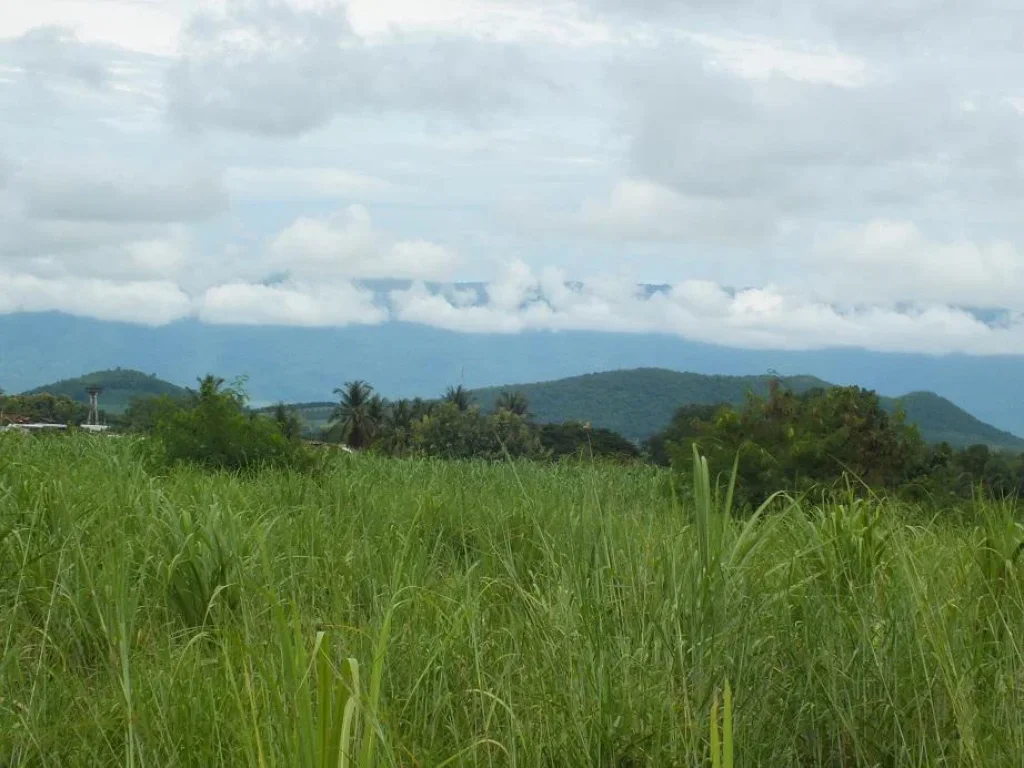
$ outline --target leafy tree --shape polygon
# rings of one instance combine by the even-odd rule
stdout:
[[[631,460],[640,458],[640,452],[635,444],[611,430],[600,428],[595,429],[581,422],[568,422],[560,424],[549,424],[541,425],[538,430],[541,444],[555,458],[574,456],[586,458],[610,458],[624,460]]]
[[[455,405],[460,412],[465,412],[469,410],[473,401],[472,394],[461,385],[454,387],[449,387],[443,398],[444,402]]]
[[[331,421],[338,433],[340,441],[355,449],[363,449],[369,447],[374,437],[379,421],[382,402],[374,395],[373,388],[361,379],[345,383],[344,387],[333,390],[341,400],[331,416]]]
[[[183,401],[165,395],[157,397],[146,396],[133,398],[124,414],[123,421],[124,426],[128,431],[149,434],[155,431],[160,420],[166,415],[183,406]]]
[[[901,413],[888,414],[875,393],[855,387],[812,390],[800,396],[774,383],[767,397],[749,396],[743,408],[721,407],[710,421],[696,418],[679,431],[688,433],[667,448],[681,468],[688,469],[692,460],[691,444],[696,443],[715,473],[727,474],[737,460],[740,498],[755,504],[777,490],[801,490],[834,482],[847,474],[872,488],[895,488],[914,479],[921,472],[925,458],[924,444],[916,428],[906,424]]]
[[[239,382],[225,388],[222,379],[207,377],[201,380],[199,390],[189,404],[173,408],[160,415],[154,434],[163,450],[163,458],[170,463],[188,463],[215,469],[235,471],[269,467],[288,467],[304,469],[311,466],[311,458],[297,440],[288,438],[275,420],[251,413],[246,409],[247,397]]]
[[[669,449],[672,444],[688,444],[703,433],[707,424],[714,422],[716,416],[721,409],[729,407],[725,403],[710,405],[685,405],[676,410],[669,425],[663,430],[655,434],[646,442],[645,447],[653,462],[667,467],[671,462],[671,453]]]
[[[513,392],[503,392],[498,396],[495,406],[495,411],[507,411],[524,418],[529,418],[531,415],[529,411],[529,402],[525,394],[519,391]]]
[[[0,396],[0,420],[9,421],[13,420],[59,424],[76,425],[84,423],[88,416],[88,408],[66,396],[58,396],[48,393],[32,395]]]
[[[508,456],[517,457],[541,457],[545,455],[536,431],[521,417],[506,411],[484,417],[477,409],[461,410],[456,402],[444,402],[436,407],[432,413],[415,423],[413,430],[412,449],[421,454],[451,459],[463,459],[476,458],[499,460]]]
[[[302,423],[301,419],[294,409],[290,409],[283,403],[279,402],[275,407],[273,414],[273,419],[284,436],[289,440],[296,441],[301,438],[302,430]]]

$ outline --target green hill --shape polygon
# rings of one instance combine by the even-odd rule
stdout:
[[[609,428],[633,440],[643,440],[668,424],[675,409],[688,404],[742,403],[748,392],[766,394],[771,376],[716,376],[646,368],[592,374],[548,382],[502,386],[478,390],[473,393],[477,404],[488,410],[502,391],[521,391],[529,398],[531,411],[538,422],[589,421],[595,426]],[[951,402],[933,393],[919,392],[895,399],[883,397],[883,403],[892,410],[901,403],[910,422],[918,425],[925,439],[935,443],[945,441],[958,448],[980,442],[997,449],[1024,451],[1024,440],[980,421]],[[834,386],[813,376],[794,376],[782,378],[783,384],[799,394],[814,388]]]
[[[93,372],[76,378],[63,380],[35,388],[23,394],[30,395],[46,393],[66,396],[78,402],[88,403],[87,388],[95,386],[102,387],[103,391],[100,396],[100,408],[108,413],[119,414],[124,412],[131,400],[137,397],[155,397],[163,395],[174,397],[184,397],[187,393],[185,389],[160,379],[153,375],[133,370],[119,368],[114,370]]]
[[[475,402],[488,410],[502,391],[521,391],[527,396],[532,414],[538,422],[582,421],[613,430],[633,440],[642,440],[666,426],[677,408],[689,404],[711,405],[721,403],[742,403],[749,391],[766,395],[770,380],[769,376],[730,376],[683,373],[662,369],[645,368],[590,374],[550,382],[501,386],[474,391]],[[812,376],[795,376],[783,378],[784,385],[797,392],[831,385]]]
[[[981,421],[943,397],[930,392],[915,392],[893,400],[885,399],[885,403],[894,407],[898,403],[902,405],[909,422],[918,425],[923,437],[930,443],[946,442],[955,447],[964,447],[974,444],[985,444],[994,449],[1024,452],[1024,440]]]

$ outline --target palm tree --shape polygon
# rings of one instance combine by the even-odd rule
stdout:
[[[207,375],[196,379],[199,385],[198,390],[187,389],[192,400],[196,402],[209,399],[220,393],[222,387],[225,383],[225,379],[208,373]]]
[[[381,441],[386,451],[395,454],[401,454],[407,449],[411,440],[414,425],[417,420],[409,401],[404,399],[392,404],[387,410],[382,429],[383,434]]]
[[[290,441],[298,440],[301,436],[302,430],[302,423],[300,418],[294,410],[287,407],[283,402],[279,402],[274,409],[273,418],[281,431],[282,435]]]
[[[468,411],[472,404],[472,394],[460,384],[456,387],[449,387],[444,397],[444,401],[455,405],[461,413]]]
[[[372,441],[377,425],[373,420],[379,406],[374,403],[376,397],[371,386],[363,381],[357,380],[346,383],[344,387],[335,389],[333,393],[340,398],[339,404],[331,414],[330,423],[339,429],[341,441],[355,449],[365,449]]]
[[[434,403],[426,401],[418,397],[412,401],[410,407],[411,415],[414,422],[431,415],[434,409]]]
[[[502,392],[496,400],[496,411],[507,411],[524,419],[530,417],[528,400],[525,394],[519,391],[514,392]]]

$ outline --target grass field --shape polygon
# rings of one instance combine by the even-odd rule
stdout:
[[[246,479],[187,470],[152,475],[135,456],[131,440],[8,438],[0,444],[0,766],[507,766],[1012,766],[1024,756],[1024,598],[1015,555],[1023,534],[1004,506],[987,506],[957,517],[871,502],[821,508],[785,504],[752,523],[728,521],[700,478],[693,500],[675,501],[667,473],[648,467],[492,465],[339,456],[323,475],[268,473]]]

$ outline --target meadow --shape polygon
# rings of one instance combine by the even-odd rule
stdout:
[[[1024,752],[1024,598],[1017,558],[1024,535],[1008,503],[976,503],[955,511],[841,497],[826,505],[779,497],[756,517],[730,516],[728,496],[696,461],[690,492],[677,493],[669,471],[643,465],[488,463],[337,455],[320,473],[265,471],[248,475],[148,468],[134,439],[7,437],[0,440],[0,765],[6,766],[496,766],[1019,766]]]

